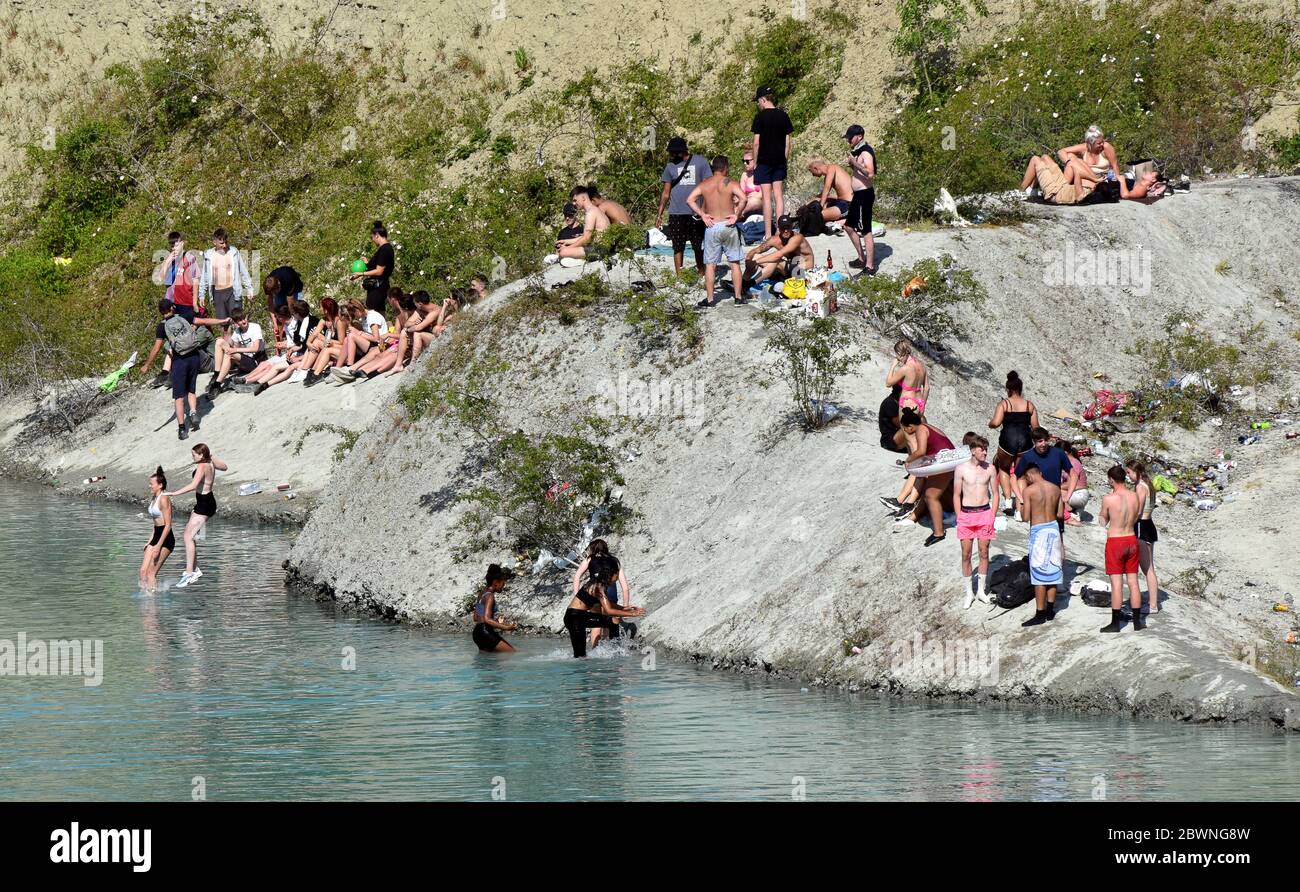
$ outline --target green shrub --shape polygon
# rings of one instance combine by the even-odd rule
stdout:
[[[978,311],[987,299],[987,293],[969,270],[958,268],[952,255],[944,254],[937,258],[927,258],[891,276],[881,274],[859,277],[839,287],[841,292],[856,297],[862,306],[864,317],[881,336],[889,338],[904,335],[915,339],[942,343],[950,338],[964,336],[965,328],[957,313],[965,308]],[[916,278],[925,284],[904,297],[904,290]]]
[[[833,317],[815,319],[805,322],[791,313],[765,310],[761,314],[763,326],[769,334],[765,349],[778,354],[773,371],[788,384],[796,415],[806,430],[817,430],[827,425],[826,403],[834,393],[836,380],[862,361],[864,354],[855,348],[848,330]]]
[[[1177,312],[1165,322],[1163,338],[1138,340],[1127,352],[1142,359],[1146,367],[1135,390],[1136,402],[1151,420],[1170,422],[1189,430],[1195,429],[1209,416],[1234,412],[1237,407],[1233,389],[1258,386],[1271,380],[1272,374],[1263,357],[1249,357],[1242,348],[1217,341],[1212,333],[1187,314]],[[1259,333],[1257,329],[1243,333],[1236,339],[1238,343],[1253,344]],[[1267,353],[1273,348],[1270,344],[1258,352]]]
[[[631,292],[624,320],[638,330],[643,339],[655,345],[669,344],[675,334],[679,334],[686,348],[695,348],[702,344],[703,336],[695,303],[699,277],[693,270],[684,270],[680,273],[664,273],[651,290]]]

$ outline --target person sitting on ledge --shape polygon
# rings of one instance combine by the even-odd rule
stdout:
[[[593,182],[587,186],[588,195],[592,203],[607,216],[611,224],[630,225],[632,221],[629,213],[624,206],[601,195]]]
[[[556,251],[545,258],[545,263],[554,263],[565,258],[586,259],[596,234],[610,228],[610,218],[592,202],[586,186],[577,186],[572,191],[571,196],[572,202],[578,211],[583,214],[584,220],[582,232],[579,236],[557,240]]]

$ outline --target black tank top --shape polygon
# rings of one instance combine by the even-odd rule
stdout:
[[[584,606],[585,608],[589,609],[595,606],[599,600],[598,596],[591,594],[585,586],[579,590],[576,596]]]

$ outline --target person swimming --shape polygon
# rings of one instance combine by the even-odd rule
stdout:
[[[171,497],[195,490],[195,506],[186,525],[183,536],[186,550],[186,569],[177,583],[176,588],[184,588],[198,580],[203,574],[196,564],[196,538],[210,517],[215,516],[217,508],[212,488],[216,470],[226,471],[229,467],[222,461],[212,456],[207,444],[198,444],[190,450],[195,466],[191,482],[179,491],[165,493]]]
[[[505,640],[498,631],[513,631],[518,629],[518,624],[501,622],[496,618],[495,603],[495,595],[502,591],[508,578],[507,572],[499,565],[494,563],[488,566],[485,579],[486,587],[478,596],[473,609],[475,623],[472,634],[472,639],[481,652],[513,652],[517,650]]]
[[[144,591],[152,592],[156,589],[157,575],[175,547],[175,538],[171,527],[172,507],[170,499],[165,492],[167,481],[162,467],[158,466],[156,470],[149,478],[149,487],[153,497],[147,509],[152,522],[152,535],[145,547],[140,573],[140,581]]]
[[[600,627],[613,630],[615,617],[639,617],[645,615],[645,608],[617,608],[609,602],[608,587],[616,580],[616,570],[605,560],[592,561],[587,583],[574,594],[564,614],[563,623],[570,636],[575,658],[584,658],[587,654],[587,629]]]

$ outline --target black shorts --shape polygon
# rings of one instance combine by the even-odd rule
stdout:
[[[381,313],[385,311],[389,289],[388,284],[388,280],[382,280],[382,284],[377,287],[367,287],[365,290],[365,304],[367,309]]]
[[[214,516],[216,512],[216,503],[214,494],[210,492],[197,494],[193,513],[209,517]]]
[[[1138,540],[1150,544],[1155,544],[1158,540],[1158,532],[1152,520],[1148,519],[1139,519],[1135,526],[1135,535]]]
[[[504,640],[497,630],[482,623],[476,623],[473,628],[472,639],[479,649],[485,651],[493,651],[499,643]]]
[[[880,442],[882,448],[888,451],[901,454],[908,454],[910,450],[906,447],[897,445],[892,435],[887,435],[882,433]]]
[[[184,318],[192,324],[193,324],[196,315],[194,305],[184,305],[174,304],[174,313],[178,316]]]
[[[847,216],[851,208],[851,202],[847,200],[836,198],[830,198],[826,204],[826,208],[835,208],[839,210],[842,218]]]
[[[691,215],[670,214],[664,231],[671,241],[674,253],[683,253],[686,243],[691,244],[698,258],[702,258],[705,227],[702,219]]]
[[[175,547],[175,539],[174,534],[170,526],[164,527],[160,525],[154,525],[154,531],[149,542],[149,546],[153,546],[158,545],[161,539],[162,549],[169,551],[174,551]],[[163,535],[164,528],[166,531],[165,538]]]
[[[184,356],[173,356],[171,368],[172,395],[174,399],[181,399],[188,395],[195,395],[201,360],[201,351],[196,351]]]
[[[872,217],[875,195],[874,188],[862,190],[854,190],[844,225],[861,234],[869,234],[872,230]]]

